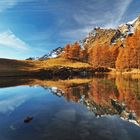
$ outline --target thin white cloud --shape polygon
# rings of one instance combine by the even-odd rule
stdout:
[[[118,9],[119,13],[119,18],[118,16],[117,23],[119,23],[120,22],[123,16],[128,8],[132,1],[133,0],[127,0],[123,1],[120,5],[119,3]],[[119,7],[120,7],[120,8],[119,9]]]
[[[81,39],[81,37],[86,36],[89,32],[92,29],[97,26],[101,26],[105,28],[116,28],[122,21],[122,19],[124,15],[132,1],[133,0],[117,0],[113,2],[111,2],[112,6],[109,6],[110,3],[107,4],[108,0],[105,0],[101,1],[91,1],[86,3],[84,8],[78,10],[81,12],[74,13],[73,16],[74,20],[80,25],[80,28],[78,29],[71,29],[60,34],[63,36],[63,37],[75,39]],[[110,7],[107,7],[108,6]]]
[[[1,0],[0,3],[0,12],[1,12],[7,9],[12,7],[17,4],[18,0]]]
[[[77,15],[75,15],[73,16],[76,22],[80,24],[88,25],[92,25],[100,23],[104,21],[103,19],[95,19],[93,15],[92,14],[90,15],[89,13],[89,16],[86,12],[86,14],[81,16]]]
[[[9,30],[8,31],[1,33],[0,34],[0,46],[12,48],[26,50],[28,49],[28,44],[27,44],[16,36],[16,35]]]
[[[86,27],[88,28],[83,28],[77,29],[66,31],[63,33],[61,33],[61,36],[65,38],[69,38],[71,40],[78,40],[84,38],[86,34],[87,35],[92,29],[93,28],[90,28]]]
[[[8,9],[13,7],[19,3],[25,2],[29,2],[34,0],[0,0],[0,12],[2,12]]]
[[[115,8],[114,12],[110,13],[112,12],[107,12],[106,15],[106,17],[110,17],[110,21],[112,22],[108,23],[107,23],[105,27],[109,28],[110,27],[117,27],[120,23],[122,19],[122,17],[123,17],[125,13],[132,1],[133,0],[122,0],[124,1],[120,0],[122,1],[118,1],[118,4],[117,2]]]

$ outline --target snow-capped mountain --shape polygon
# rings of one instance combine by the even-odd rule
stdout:
[[[40,57],[39,60],[45,60],[49,58],[55,58],[59,56],[63,53],[63,48],[59,47],[53,50],[49,53],[44,55],[45,56]]]
[[[131,21],[130,21],[125,24],[123,24],[119,25],[118,29],[122,32],[122,34],[126,35],[130,35],[134,33],[137,28],[140,28],[140,14],[138,17]]]
[[[114,29],[111,28],[109,29],[98,27],[93,28],[86,37],[78,42],[83,49],[86,48],[91,48],[92,46],[96,46],[98,44],[102,46],[102,45],[107,44],[116,44],[117,41],[120,40],[125,44],[125,39],[127,35],[130,36],[134,34],[136,30],[136,29],[140,29],[140,14],[138,17],[133,20],[123,24],[119,25],[118,28]],[[57,48],[53,50],[49,53],[44,55],[44,56],[37,58],[29,58],[26,60],[46,60],[50,58],[54,58],[59,57],[63,52],[64,54],[64,48],[60,47]],[[123,43],[122,46],[124,46]]]
[[[83,46],[88,46],[86,47],[94,46],[99,43],[100,45],[104,45],[104,43],[113,44],[111,43],[116,43],[117,40],[121,39],[123,42],[128,34],[129,35],[131,36],[136,30],[136,29],[140,28],[140,14],[138,17],[133,20],[123,24],[119,25],[118,28],[114,29],[108,29],[97,27],[93,29],[85,39],[83,39]]]

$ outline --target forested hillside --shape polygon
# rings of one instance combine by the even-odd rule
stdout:
[[[128,26],[128,29],[124,29],[124,32],[120,26],[119,28],[121,29],[112,30],[114,29],[99,29],[101,28],[96,29],[96,28],[90,33],[88,37],[85,38],[82,45],[79,44],[81,43],[76,42],[73,44],[67,44],[64,48],[64,50],[61,56],[67,59],[71,59],[86,62],[90,64],[95,68],[100,67],[112,68],[123,69],[129,69],[134,68],[139,69],[140,67],[140,24],[138,24],[140,19],[140,17],[138,17],[136,21],[131,25],[125,25]],[[129,26],[135,27],[132,32],[129,28]]]

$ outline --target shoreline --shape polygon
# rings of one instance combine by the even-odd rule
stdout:
[[[132,75],[130,74],[135,75],[140,75],[140,69],[133,69],[129,70],[127,69],[119,70],[115,69],[111,69],[110,73],[109,71],[108,74],[113,75]]]
[[[43,61],[39,61],[25,60],[20,60],[4,59],[0,59],[0,77],[24,77],[22,76],[29,77],[37,77],[46,78],[50,79],[55,78],[65,79],[75,77],[90,77],[94,75],[107,75],[105,74],[112,75],[128,75],[132,74],[135,75],[140,75],[140,69],[117,69],[113,68],[99,67],[93,68],[93,66],[88,63],[72,60],[59,58],[54,58]]]
[[[105,68],[94,68],[90,67],[82,68],[62,67],[62,66],[60,67],[44,68],[36,70],[10,70],[0,71],[0,77],[38,77],[42,79],[52,79],[56,78],[65,79],[76,77],[82,78],[83,77],[91,77],[95,75],[128,75],[134,75],[140,77],[140,69],[133,69],[130,71],[122,70],[124,71],[118,71],[117,69]]]
[[[90,77],[96,74],[96,71],[98,74],[98,72],[103,74],[110,71],[109,69],[105,68],[96,68],[96,69],[91,67],[87,67],[83,68],[85,67],[78,68],[66,67],[61,67],[63,66],[59,67],[45,68],[43,68],[36,70],[28,70],[30,71],[24,70],[13,70],[9,71],[11,70],[0,71],[0,77],[24,77],[22,76],[29,77],[37,77],[51,79],[56,78],[65,79],[75,77]]]

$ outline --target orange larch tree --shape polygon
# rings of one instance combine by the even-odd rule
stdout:
[[[72,45],[68,44],[64,47],[64,58],[69,59],[70,57],[70,52],[71,46]]]
[[[80,60],[80,48],[81,50],[79,43],[77,42],[75,42],[72,46],[70,50],[70,57],[71,59]]]

